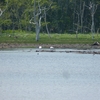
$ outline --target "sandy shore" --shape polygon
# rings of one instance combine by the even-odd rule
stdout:
[[[50,46],[54,46],[52,47],[57,48],[67,49],[65,48],[74,49],[72,48],[77,49],[100,49],[100,45],[96,46],[91,45],[87,44],[52,44],[54,45],[48,44],[39,44],[25,43],[27,44],[23,43],[20,44],[16,43],[0,43],[0,49],[4,49],[13,48],[38,48],[40,45],[44,48],[50,48]]]

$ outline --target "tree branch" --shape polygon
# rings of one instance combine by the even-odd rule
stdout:
[[[0,17],[3,13],[3,12],[0,7]]]
[[[33,22],[32,23],[32,19],[35,17],[32,17],[29,22],[31,24],[37,24]]]
[[[7,2],[6,7],[3,11],[0,7],[0,15],[1,17],[4,11],[5,13],[5,9],[6,11],[8,4],[8,0]]]

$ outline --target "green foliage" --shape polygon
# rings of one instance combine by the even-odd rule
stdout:
[[[33,17],[34,7],[34,1],[36,1],[37,5],[39,1],[39,3],[41,8],[46,7],[46,8],[50,7],[46,15],[47,15],[47,19],[48,29],[49,29],[51,33],[60,33],[69,32],[69,30],[76,32],[76,30],[78,19],[78,14],[80,13],[80,9],[78,8],[83,5],[83,1],[86,4],[83,18],[83,27],[79,24],[78,28],[80,33],[82,28],[83,31],[81,32],[90,32],[91,18],[90,12],[88,8],[86,6],[89,6],[90,1],[93,1],[91,0],[1,0],[0,3],[0,7],[3,11],[5,8],[5,11],[1,17],[0,18],[0,26],[2,30],[20,30],[31,31],[35,31],[34,28],[34,24],[33,26],[29,24],[29,20]],[[95,14],[95,31],[97,31],[100,27],[100,1],[98,0],[94,0],[95,5],[96,4],[98,3],[98,8]],[[42,22],[43,27],[42,25],[43,30],[40,32],[46,31],[45,27],[46,25],[43,19]],[[8,6],[7,4],[8,1]],[[50,5],[51,3],[51,7]],[[7,9],[6,7],[7,5]]]

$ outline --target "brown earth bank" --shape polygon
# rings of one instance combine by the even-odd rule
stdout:
[[[19,43],[21,44],[17,43],[0,43],[0,49],[4,49],[13,48],[37,48],[41,45],[43,49],[44,48],[50,48],[52,45],[54,48],[67,49],[67,48],[70,49],[100,49],[100,45],[96,45],[90,44],[92,45],[88,44],[38,44],[26,43]]]

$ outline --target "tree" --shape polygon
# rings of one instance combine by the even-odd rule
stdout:
[[[8,5],[8,0],[6,1],[2,1],[0,2],[4,3],[6,2],[6,6],[2,11],[3,6],[1,9],[0,7],[0,16],[2,16],[2,15],[5,11]]]
[[[1,17],[7,8],[8,4],[8,0],[7,1],[5,0],[3,1],[1,0],[0,9],[0,17]],[[1,26],[2,22],[0,20],[0,33],[2,29]],[[5,5],[6,3],[6,7]]]
[[[89,6],[85,6],[88,7],[89,11],[90,11],[91,19],[91,28],[90,28],[92,35],[92,39],[94,39],[95,29],[95,28],[94,15],[95,15],[97,8],[98,4],[96,4],[92,1],[90,1]]]
[[[94,30],[94,32],[100,29],[100,0],[0,0],[0,28],[3,30],[16,30],[33,31],[37,33],[37,34],[38,39],[36,39],[38,42],[39,36],[38,31],[40,34],[40,30],[42,32],[47,32],[49,35],[49,31],[53,33],[60,33],[71,32],[76,33],[76,37],[78,37],[78,33],[91,32],[92,32],[92,38],[94,34],[93,32]],[[92,3],[92,7],[93,7],[93,4],[95,4],[95,11],[94,15],[92,12],[93,10],[90,6]],[[36,28],[36,25],[38,25],[38,28]],[[7,2],[7,1],[9,1],[8,5]],[[97,4],[97,9],[96,7]],[[30,24],[29,22],[30,19]],[[35,25],[30,25],[33,24]],[[87,8],[86,6],[87,4]],[[90,3],[91,1],[91,4]],[[92,17],[93,16],[95,17]],[[37,32],[36,31],[37,29]]]
[[[83,27],[84,16],[85,6],[85,1],[81,0],[77,0],[79,1],[75,0],[74,5],[74,14],[73,15],[74,19],[73,17],[74,23],[73,23],[75,26],[74,32],[75,30],[76,32],[76,39],[78,36],[77,32],[78,33],[80,32],[83,33],[83,29],[84,25]]]
[[[89,8],[91,15],[92,22],[91,27],[92,39],[94,38],[95,29],[94,18],[95,13],[97,9],[97,7],[98,5],[92,2],[90,2]]]
[[[36,39],[37,42],[39,39],[39,35],[41,27],[41,22],[42,18],[44,18],[46,23],[46,13],[47,9],[50,9],[48,8],[50,7],[46,8],[47,4],[45,3],[43,4],[39,1],[36,2],[36,0],[34,0],[34,9],[33,16],[30,20],[30,23],[35,25]],[[47,24],[46,24],[46,28],[48,33],[50,33],[48,31]],[[51,4],[50,3],[50,5],[51,5]]]

